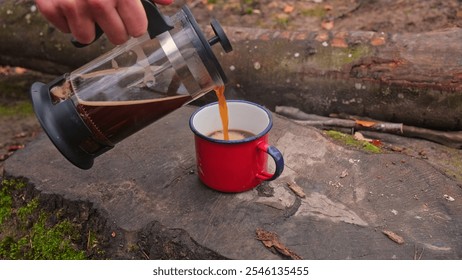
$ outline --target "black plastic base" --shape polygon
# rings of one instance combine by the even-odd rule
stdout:
[[[56,147],[72,164],[82,169],[90,169],[93,165],[95,155],[91,155],[80,148],[79,146],[83,139],[87,139],[93,136],[91,132],[80,117],[73,103],[70,99],[61,102],[55,105],[52,102],[49,90],[49,85],[37,82],[32,85],[30,93],[35,113],[43,129]]]

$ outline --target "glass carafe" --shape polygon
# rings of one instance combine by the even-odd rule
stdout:
[[[232,50],[230,43],[219,23],[213,19],[211,24],[216,36],[209,40],[205,38],[188,7],[184,5],[181,10],[171,17],[161,15],[154,4],[146,0],[142,0],[149,21],[148,32],[144,35],[130,40],[79,68],[58,78],[49,84],[37,82],[32,85],[31,94],[35,112],[43,128],[60,152],[71,162],[79,168],[88,169],[93,165],[94,158],[113,148],[115,144],[178,108],[225,84],[226,77],[211,48],[215,43],[220,42],[226,53]]]

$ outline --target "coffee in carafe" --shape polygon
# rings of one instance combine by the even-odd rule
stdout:
[[[149,21],[148,32],[144,35],[130,40],[98,58],[48,84],[37,82],[32,85],[31,95],[35,112],[43,128],[60,152],[72,163],[82,169],[89,169],[93,165],[94,159],[112,148],[119,142],[169,113],[217,88],[224,87],[226,77],[210,46],[219,42],[227,53],[232,50],[229,40],[217,20],[212,20],[211,25],[216,35],[209,40],[205,38],[188,7],[184,6],[178,13],[170,17],[162,16],[153,2],[142,0]]]

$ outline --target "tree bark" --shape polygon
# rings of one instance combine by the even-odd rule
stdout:
[[[262,104],[273,110],[278,106],[291,106],[313,114],[327,116],[332,113],[341,113],[363,116],[385,121],[442,130],[462,130],[462,29],[456,28],[416,34],[392,34],[362,31],[338,32],[312,32],[308,30],[294,32],[233,27],[224,27],[235,51],[224,54],[219,46],[213,47],[223,68],[229,79],[227,94],[228,99],[245,99]],[[71,71],[114,47],[103,37],[89,47],[77,49],[71,45],[69,35],[63,34],[48,24],[33,7],[33,1],[0,0],[0,64],[24,67],[58,75]],[[199,100],[198,104],[216,100],[214,95],[209,94]],[[206,27],[207,36],[211,37],[211,28]]]

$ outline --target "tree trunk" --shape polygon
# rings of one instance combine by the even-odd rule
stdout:
[[[247,99],[264,105],[273,110],[278,106],[292,106],[308,113],[327,116],[332,113],[341,113],[364,116],[384,121],[397,122],[415,126],[443,130],[462,130],[462,29],[457,28],[417,34],[391,34],[361,31],[341,32],[336,33],[303,31],[293,32],[232,27],[224,28],[233,45],[234,51],[225,55],[219,46],[213,47],[229,79],[227,99]],[[71,45],[69,35],[63,34],[48,24],[33,6],[33,1],[0,0],[0,64],[20,66],[58,75],[71,71],[98,56],[110,50],[113,46],[103,37],[89,47],[77,49]],[[214,95],[210,94],[200,99],[198,103],[215,101]],[[204,28],[210,38],[211,28]]]

